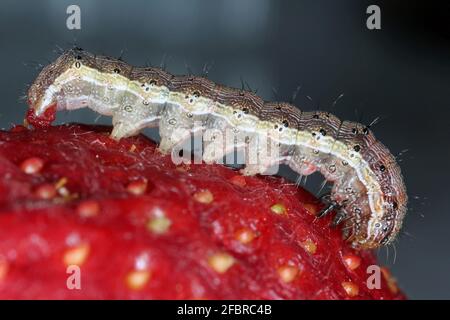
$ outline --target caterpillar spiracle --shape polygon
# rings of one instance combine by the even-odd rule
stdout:
[[[159,149],[164,153],[169,153],[178,143],[189,138],[193,132],[202,132],[204,145],[203,160],[207,163],[218,162],[233,147],[244,148],[250,145],[256,146],[257,161],[251,163],[248,157],[243,173],[249,175],[264,173],[275,163],[284,163],[300,174],[305,176],[317,171],[334,184],[328,199],[328,207],[319,214],[324,215],[336,209],[335,224],[344,223],[344,235],[356,249],[374,248],[391,243],[399,232],[407,209],[407,195],[400,169],[394,157],[384,145],[376,139],[369,127],[353,122],[340,120],[328,112],[304,112],[288,103],[278,102],[265,102],[252,92],[230,88],[200,77],[188,76],[175,76],[157,68],[132,66],[118,59],[91,54],[79,48],[73,48],[65,52],[42,70],[27,93],[30,107],[36,117],[42,116],[52,106],[56,106],[56,110],[70,110],[87,107],[103,115],[112,116],[113,130],[111,134],[112,138],[119,139],[137,134],[144,127],[159,127],[161,139]],[[233,136],[225,145],[222,139],[214,139],[231,131]],[[260,141],[268,141],[272,152],[262,152],[266,143]]]

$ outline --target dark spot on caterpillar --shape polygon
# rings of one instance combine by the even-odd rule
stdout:
[[[282,122],[285,127],[289,127],[289,122],[287,120],[283,120],[283,122]]]
[[[319,115],[318,114],[314,114],[313,117],[315,119],[319,119]]]
[[[326,129],[325,131],[322,127],[320,130],[320,133],[324,136],[326,136]]]
[[[156,85],[157,83],[157,81],[153,79],[151,80],[150,80],[149,84],[152,85]]]
[[[392,204],[394,210],[397,210],[398,208],[398,203],[394,201]]]
[[[239,94],[240,96],[244,96],[245,92],[244,94],[244,91],[240,91]]]
[[[114,68],[113,72],[117,74],[121,73],[120,72],[120,69],[118,68]]]
[[[274,108],[277,110],[281,110],[281,106],[279,105],[278,105]]]
[[[359,145],[355,145],[354,148],[355,151],[358,152],[360,151],[361,147]]]
[[[81,66],[81,64],[78,60],[75,64],[76,69],[77,68],[80,68]]]
[[[383,165],[379,165],[381,166],[379,168],[381,172],[384,172],[386,169],[387,168]]]
[[[358,130],[355,128],[353,128],[352,131],[353,134],[357,134]]]
[[[366,126],[363,130],[363,132],[366,136],[367,135],[369,134],[369,130]]]
[[[200,96],[200,92],[198,91],[194,91],[193,94],[194,97],[199,98]]]
[[[77,60],[81,60],[82,59],[81,55],[78,55],[74,58]]]
[[[188,77],[188,81],[193,82],[194,78],[192,77]]]
[[[245,108],[245,107],[241,110],[245,113],[243,114],[248,114],[249,112],[248,108]]]

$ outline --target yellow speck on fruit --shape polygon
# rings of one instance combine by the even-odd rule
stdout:
[[[235,185],[239,186],[240,187],[245,187],[246,185],[246,180],[245,176],[240,175],[236,175],[231,178],[230,177],[230,182],[231,182]]]
[[[283,204],[279,203],[278,203],[271,206],[271,210],[273,213],[281,215],[286,213],[286,208]]]
[[[141,195],[145,193],[147,188],[147,180],[145,179],[141,180],[134,181],[129,183],[127,187],[127,191],[131,194],[136,195]]]
[[[359,289],[358,285],[355,284],[351,282],[342,282],[341,284],[345,291],[349,297],[354,297],[358,295],[359,293]]]
[[[344,255],[343,258],[344,263],[349,270],[353,270],[357,269],[360,265],[361,261],[361,258],[353,254],[346,254],[348,255]]]
[[[47,200],[55,198],[56,194],[56,190],[53,184],[45,183],[41,185],[36,189],[35,193],[38,198]]]
[[[79,216],[86,218],[93,217],[98,215],[100,211],[100,206],[98,202],[93,200],[87,200],[80,203],[77,208],[77,212]]]
[[[76,265],[80,266],[85,263],[88,257],[90,250],[90,245],[86,243],[77,246],[69,249],[65,252],[63,257],[63,261],[66,266],[72,265]]]
[[[248,228],[243,228],[238,230],[237,230],[235,234],[235,239],[239,241],[240,243],[244,244],[248,244],[253,241],[253,240],[256,236],[255,232]]]
[[[139,290],[143,289],[145,285],[149,282],[151,275],[150,271],[146,270],[133,270],[127,274],[125,281],[128,287],[133,290]]]
[[[299,274],[299,270],[297,267],[289,265],[285,265],[278,268],[277,271],[280,278],[284,283],[289,283],[293,281],[297,276]]]
[[[167,232],[170,227],[171,223],[172,223],[171,220],[166,217],[166,216],[162,215],[162,216],[153,217],[148,220],[147,225],[146,225],[149,231],[156,234],[163,234]]]
[[[25,173],[28,174],[34,174],[40,172],[44,165],[44,161],[41,158],[37,157],[32,157],[23,161],[20,165],[21,170]]]
[[[216,253],[208,258],[208,263],[212,269],[218,273],[222,274],[226,272],[235,262],[235,259],[230,255],[226,253]]]
[[[200,202],[198,203],[208,204],[212,203],[214,201],[214,197],[212,193],[208,190],[207,189],[205,190],[199,191],[194,194],[193,196],[195,201]]]
[[[317,247],[316,243],[315,243],[310,239],[308,239],[301,244],[304,249],[309,253],[311,254],[315,254]]]

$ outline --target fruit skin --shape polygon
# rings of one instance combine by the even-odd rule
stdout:
[[[116,141],[109,138],[110,127],[71,124],[30,130],[20,125],[0,133],[0,284],[0,299],[405,299],[386,269],[381,272],[381,289],[367,289],[367,266],[377,264],[372,252],[355,250],[342,240],[341,230],[329,228],[331,217],[316,219],[314,215],[322,206],[314,196],[281,178],[271,176],[243,177],[236,171],[221,165],[173,165],[170,156],[161,156],[154,143],[142,135]],[[19,168],[25,159],[39,157],[44,163],[38,172],[27,174]],[[76,264],[80,269],[81,289],[68,289],[67,283],[74,270],[66,268]],[[36,190],[43,186],[54,185],[56,192],[41,198]],[[284,210],[273,211],[274,206]]]

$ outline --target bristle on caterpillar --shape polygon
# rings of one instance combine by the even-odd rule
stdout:
[[[407,194],[399,166],[387,148],[375,138],[371,130],[362,124],[340,120],[328,112],[303,112],[289,103],[265,102],[254,93],[222,86],[204,78],[191,76],[174,76],[160,69],[135,67],[114,58],[94,55],[75,47],[65,52],[54,62],[43,69],[28,91],[28,100],[35,117],[43,115],[51,105],[58,110],[70,110],[88,107],[101,114],[112,116],[113,128],[111,135],[115,140],[137,134],[145,127],[159,127],[161,139],[160,150],[168,154],[179,143],[190,138],[192,132],[202,132],[204,145],[203,160],[208,163],[218,162],[226,153],[235,148],[252,148],[257,161],[250,156],[246,158],[246,166],[243,172],[248,175],[264,173],[274,164],[285,163],[298,173],[306,176],[319,170],[327,180],[334,183],[330,197],[330,209],[340,209],[335,223],[345,223],[344,234],[355,248],[372,248],[391,243],[399,232],[407,208]]]

